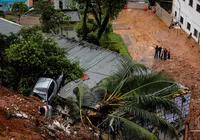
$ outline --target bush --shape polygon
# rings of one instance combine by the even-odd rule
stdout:
[[[9,17],[5,17],[5,19],[10,21],[16,23],[16,22],[13,18]]]
[[[3,10],[2,12],[0,9],[0,17],[5,18],[5,14]]]

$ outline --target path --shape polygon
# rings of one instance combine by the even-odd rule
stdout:
[[[149,36],[142,31],[145,29],[140,28],[137,24],[144,18],[146,18],[146,15],[145,15],[138,10],[135,10],[134,13],[136,14],[132,14],[133,11],[129,10],[126,10],[121,12],[117,20],[113,22],[113,27],[115,32],[121,35],[124,41],[127,46],[130,53],[134,60],[138,61],[144,64],[149,67],[151,67],[156,64],[156,62],[153,57],[154,53],[154,48],[156,44],[159,44],[155,41],[150,41],[148,40],[153,40],[153,36]],[[147,23],[148,26],[151,26],[151,23]]]
[[[149,12],[141,10],[131,10],[123,10],[119,15],[118,19],[113,22],[114,33],[115,32],[121,35],[133,59],[143,63],[147,66],[153,69],[158,71],[162,71],[168,73],[174,77],[177,81],[184,85],[188,87],[192,90],[192,100],[190,106],[190,111],[188,119],[190,123],[190,129],[200,130],[200,84],[200,46],[192,39],[187,38],[188,35],[182,30],[178,30],[178,36],[177,34],[177,30],[173,29],[169,29],[157,16]],[[164,61],[160,60],[154,60],[153,56],[154,54],[154,48],[156,44],[163,47],[170,48],[172,56],[171,60]],[[194,139],[200,139],[200,133],[193,133]]]
[[[21,25],[26,26],[32,26],[40,23],[39,18],[41,17],[37,16],[25,15],[21,18]],[[9,15],[5,16],[8,17],[13,18],[16,22],[17,24],[19,22],[18,19],[19,21],[18,16]]]

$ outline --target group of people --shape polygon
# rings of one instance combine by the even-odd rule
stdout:
[[[154,58],[159,58],[165,60],[170,59],[170,49],[160,47],[159,48],[157,44],[155,48],[155,53]]]

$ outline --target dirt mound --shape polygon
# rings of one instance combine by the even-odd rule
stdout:
[[[21,139],[32,139],[41,140],[46,138],[44,137],[50,138],[47,134],[45,129],[42,123],[43,119],[43,118],[38,111],[37,107],[43,103],[38,99],[34,97],[26,97],[22,95],[16,93],[15,91],[9,90],[5,88],[0,85],[0,135],[0,139],[12,139],[16,140]]]
[[[53,139],[64,140],[93,140],[97,139],[98,135],[93,132],[88,126],[82,127],[82,125],[81,124],[77,124],[73,126],[71,126],[68,124],[65,125],[69,125],[69,129],[68,127],[67,130],[63,130],[61,126],[62,125],[67,121],[61,118],[63,117],[55,115],[48,119],[41,115],[39,111],[38,110],[38,106],[44,105],[43,104],[38,98],[34,97],[27,97],[20,94],[18,94],[14,91],[8,89],[0,85],[0,136],[0,140],[11,140],[9,139],[16,140],[43,140],[47,139],[49,140]]]

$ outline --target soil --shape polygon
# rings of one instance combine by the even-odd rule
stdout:
[[[98,139],[94,136],[94,132],[85,128],[90,128],[88,127],[83,127],[82,124],[76,124],[72,126],[69,128],[70,134],[68,134],[63,131],[59,129],[54,129],[57,131],[51,131],[51,134],[49,130],[45,126],[45,125],[50,124],[55,120],[59,120],[63,117],[54,115],[51,119],[44,118],[44,116],[40,114],[38,110],[38,106],[40,106],[44,104],[38,98],[34,97],[27,97],[17,93],[14,91],[8,89],[0,85],[0,136],[0,140],[46,140],[44,139],[52,140],[56,140],[54,139],[61,140],[94,140]],[[28,116],[26,117],[21,117],[13,115],[13,114],[17,113],[21,113],[22,115],[22,112]],[[65,123],[64,121],[63,124]]]
[[[187,33],[180,29],[169,29],[164,22],[160,20],[157,16],[149,11],[137,10],[129,10],[124,10],[120,13],[118,18],[113,22],[114,32],[115,32],[121,35],[133,59],[140,62],[153,69],[157,71],[162,71],[170,74],[179,82],[183,85],[190,88],[192,92],[192,97],[190,107],[190,111],[187,120],[189,123],[189,130],[200,130],[200,68],[200,45],[193,39],[189,39]],[[156,45],[166,48],[171,49],[171,59],[165,61],[158,59],[154,59],[154,49]],[[191,139],[200,139],[200,133],[195,132],[190,134]]]
[[[15,91],[9,90],[5,88],[0,85],[0,136],[0,140],[4,140],[11,139],[15,140],[26,139],[32,139],[41,140],[45,139],[45,137],[49,138],[50,137],[46,134],[44,126],[42,124],[43,118],[38,111],[37,107],[43,103],[38,99],[34,97],[26,97],[20,94],[17,94]],[[25,113],[28,117],[29,118],[24,118],[13,116],[14,113],[16,112],[20,113],[21,112]]]

